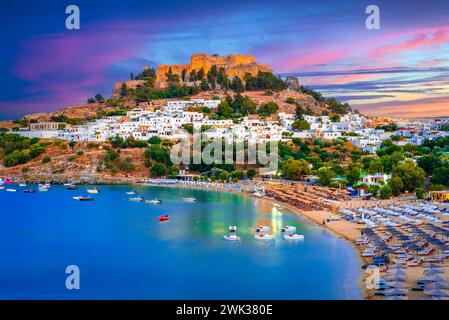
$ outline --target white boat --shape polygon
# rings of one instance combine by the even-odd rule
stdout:
[[[49,189],[51,186],[49,183],[44,183],[46,184],[39,184],[38,187],[41,188]]]
[[[274,236],[269,234],[257,234],[254,236],[256,240],[274,240]]]
[[[231,234],[229,235],[223,236],[223,239],[229,241],[240,241],[240,237],[239,237],[235,234]]]
[[[304,240],[304,235],[292,234],[287,234],[283,235],[283,237],[285,240]]]
[[[152,199],[154,200],[145,200],[145,203],[148,204],[161,204],[162,202],[163,201],[156,199]]]
[[[267,226],[260,226],[256,227],[256,232],[267,232],[271,229]]]
[[[77,196],[71,198],[75,199],[73,200],[84,201],[93,201],[94,199],[93,197]]]
[[[95,188],[93,189],[87,189],[87,193],[92,194],[98,194],[99,192],[99,190]]]
[[[5,188],[5,187],[0,185],[0,190],[4,190]]]
[[[281,232],[287,232],[285,233],[289,232],[288,233],[292,232],[296,232],[296,227],[292,226],[284,226],[281,230]]]
[[[135,195],[138,193],[134,191],[130,191],[125,193],[128,195]]]
[[[186,198],[182,198],[183,201],[188,202],[196,202],[196,198],[192,197],[184,197]]]
[[[28,186],[24,183],[21,183],[20,182],[19,187],[25,187]]]
[[[16,189],[6,189],[6,192],[16,192]]]
[[[236,226],[229,226],[228,229],[230,232],[236,232],[237,228]]]
[[[50,189],[43,187],[39,187],[38,190],[40,192],[46,192]]]
[[[144,201],[144,198],[142,197],[135,197],[133,198],[129,198],[129,201],[137,202]]]

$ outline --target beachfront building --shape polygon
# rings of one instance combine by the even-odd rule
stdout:
[[[371,185],[377,185],[379,186],[387,182],[387,181],[391,179],[391,174],[383,174],[377,173],[379,174],[367,174],[362,177],[362,180],[363,184],[370,186]]]

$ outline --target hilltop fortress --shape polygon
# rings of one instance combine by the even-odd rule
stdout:
[[[256,76],[259,71],[266,72],[273,72],[270,66],[258,63],[252,55],[230,54],[222,56],[218,55],[211,55],[204,53],[198,53],[191,55],[190,64],[163,65],[158,65],[156,73],[155,86],[160,88],[164,88],[168,86],[167,73],[171,70],[172,74],[179,76],[181,83],[188,85],[193,85],[196,81],[192,81],[191,77],[192,72],[198,73],[202,69],[206,75],[214,65],[218,70],[223,69],[228,77],[233,77],[237,76],[243,79],[247,75]],[[134,88],[144,83],[140,80],[132,80],[125,83],[128,88]],[[122,85],[122,83],[115,83],[115,91],[119,89]],[[185,75],[183,81],[182,78],[183,70]]]

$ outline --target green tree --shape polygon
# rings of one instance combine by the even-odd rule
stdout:
[[[217,113],[220,117],[229,118],[233,111],[232,107],[229,105],[227,101],[223,101],[218,105],[217,109]]]
[[[310,128],[310,124],[305,120],[297,120],[292,123],[292,129],[295,130],[300,131],[309,130]]]
[[[44,157],[42,161],[44,164],[49,163],[51,160],[51,158],[47,156],[48,157]]]
[[[322,185],[329,185],[332,179],[336,177],[335,173],[331,170],[325,167],[323,167],[318,170],[318,183]]]
[[[250,179],[252,179],[256,174],[256,170],[253,168],[249,168],[246,173],[246,176]]]
[[[281,167],[282,176],[283,176],[289,179],[295,180],[299,180],[302,176],[310,174],[309,164],[304,160],[296,160],[292,158],[290,158],[283,162],[283,163]]]
[[[153,136],[148,139],[148,143],[152,145],[159,145],[161,143],[161,139],[157,136]]]
[[[234,91],[234,92],[239,93],[243,92],[245,88],[244,87],[242,80],[237,76],[236,76],[232,79],[231,84],[230,88]]]
[[[163,164],[159,163],[156,163],[152,165],[150,172],[151,176],[155,177],[159,177],[165,175],[165,168]]]
[[[415,194],[418,200],[419,199],[423,199],[424,197],[424,189],[422,188],[416,188],[415,190]]]
[[[404,185],[401,178],[398,176],[396,176],[391,179],[390,184],[392,191],[392,192],[394,196],[399,196],[404,188]]]
[[[242,180],[244,176],[244,172],[241,170],[234,170],[231,174],[232,179],[238,181],[238,180]]]
[[[389,185],[385,184],[380,190],[380,198],[383,199],[390,199],[392,195],[392,189]]]
[[[259,108],[258,113],[264,116],[269,116],[275,113],[279,110],[279,106],[274,102],[270,101],[262,106],[263,107]]]
[[[392,174],[393,178],[398,177],[402,180],[403,186],[403,191],[413,191],[417,188],[422,186],[424,182],[425,177],[425,173],[423,169],[418,166],[417,167],[412,160],[408,160],[403,163],[397,165],[393,170]]]

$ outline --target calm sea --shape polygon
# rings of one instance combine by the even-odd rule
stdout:
[[[0,298],[7,299],[361,299],[361,293],[357,286],[360,270],[360,263],[351,245],[281,206],[274,206],[271,202],[232,194],[208,191],[155,187],[99,186],[100,194],[94,196],[96,201],[82,202],[73,200],[71,196],[86,195],[86,186],[72,192],[61,186],[53,186],[49,192],[23,193],[23,188],[16,187],[16,194],[0,190]],[[65,271],[68,265],[77,265],[80,271],[80,290],[67,290],[65,284],[67,275]],[[276,238],[274,244],[254,240],[254,228],[258,225],[268,225]],[[305,241],[291,242],[282,240],[280,230],[283,225],[297,226],[297,233],[305,236]],[[163,201],[162,206],[129,201],[126,192],[134,189],[147,199],[159,198]],[[237,225],[241,243],[235,243],[222,240],[229,225]],[[160,214],[168,214],[172,219],[164,224],[157,221]],[[196,203],[182,202],[182,197],[196,197]]]

